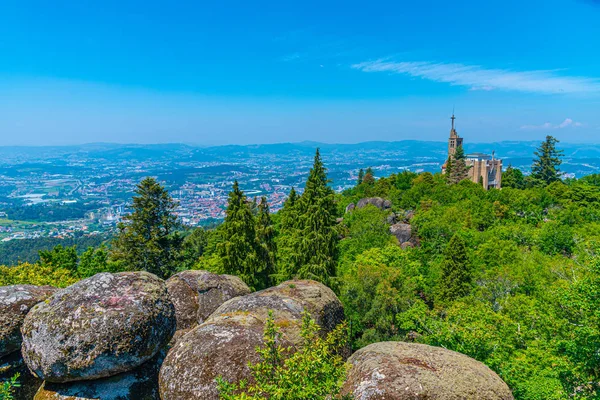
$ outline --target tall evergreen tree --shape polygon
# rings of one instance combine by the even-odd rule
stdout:
[[[452,156],[449,156],[446,163],[445,176],[447,182],[450,183],[452,178],[453,166],[453,160]]]
[[[363,181],[365,173],[363,169],[362,168],[359,170],[357,184],[360,185]]]
[[[453,156],[451,171],[449,177],[449,182],[455,184],[463,180],[468,178],[468,167],[466,166],[464,150],[462,146],[458,146]]]
[[[176,215],[174,214],[177,204],[168,193],[166,189],[153,178],[147,177],[137,185],[136,194],[133,198],[133,212],[124,218],[125,222],[118,225],[119,232],[112,244],[112,250],[111,257],[125,268],[131,270],[146,270],[165,279],[176,270],[182,241],[181,236],[175,231],[179,226]]]
[[[456,233],[451,239],[444,253],[444,260],[442,266],[442,273],[439,291],[439,299],[445,302],[449,302],[464,296],[468,295],[471,289],[472,281],[472,274],[465,243],[463,239]]]
[[[561,158],[563,151],[556,148],[556,145],[559,141],[555,138],[549,135],[547,135],[545,140],[534,153],[537,158],[534,161],[532,167],[532,177],[548,184],[560,180],[560,172],[559,167],[562,163]]]
[[[276,256],[275,229],[270,215],[269,208],[266,197],[263,196],[258,206],[258,213],[256,223],[256,231],[258,250],[258,257],[263,268],[261,272],[260,281],[263,287],[267,287],[271,286],[273,276],[276,272]]]
[[[364,183],[370,185],[375,183],[374,173],[371,167],[368,167],[366,171],[362,180],[361,183]]]
[[[259,281],[264,268],[261,264],[257,250],[256,221],[247,198],[240,189],[236,179],[228,198],[228,204],[224,221],[220,228],[222,240],[216,247],[223,264],[224,273],[238,276],[253,289],[261,288],[263,282]]]
[[[299,206],[299,197],[293,186],[282,208],[279,212],[279,231],[276,239],[277,245],[277,265],[278,267],[276,280],[280,282],[286,280],[293,275],[290,271],[295,271],[299,261],[297,245],[297,238],[299,234],[300,219]]]
[[[293,247],[296,251],[298,258],[288,273],[293,277],[313,279],[327,283],[331,277],[335,276],[335,269],[337,258],[337,243],[338,237],[336,229],[336,208],[333,190],[329,187],[325,168],[322,162],[319,150],[317,148],[313,166],[309,174],[304,192],[298,202],[299,218],[299,229],[293,237]]]

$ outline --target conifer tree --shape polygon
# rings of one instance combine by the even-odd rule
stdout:
[[[253,289],[260,288],[263,284],[260,279],[265,266],[261,265],[257,250],[256,221],[246,197],[240,189],[236,179],[228,198],[228,204],[224,221],[220,228],[220,233],[223,241],[217,245],[217,250],[223,264],[224,273],[238,276]]]
[[[277,265],[278,267],[276,279],[279,282],[289,279],[298,264],[297,246],[297,238],[299,235],[300,218],[299,209],[299,197],[293,186],[288,197],[284,203],[282,208],[279,212],[279,230],[276,241],[278,253],[277,256]]]
[[[444,260],[442,266],[442,273],[439,291],[440,301],[449,302],[464,296],[468,295],[471,289],[472,281],[472,274],[465,243],[463,239],[456,233],[451,239],[444,253]]]
[[[509,164],[507,168],[502,174],[502,187],[509,187],[517,189],[521,189],[525,188],[525,178],[522,172],[518,169],[513,167]]]
[[[364,176],[362,180],[362,184],[363,183],[370,185],[375,183],[374,173],[371,167],[368,167],[366,171]]]
[[[298,202],[299,218],[299,228],[293,238],[293,247],[298,257],[289,273],[291,277],[297,277],[305,279],[312,279],[327,283],[331,277],[335,276],[335,269],[337,254],[336,208],[333,190],[329,187],[325,168],[322,162],[319,150],[317,148],[313,166],[309,174],[304,191]]]
[[[271,286],[272,278],[276,271],[276,254],[275,231],[270,215],[269,208],[266,197],[263,196],[258,206],[258,213],[256,223],[256,232],[258,248],[258,257],[263,268],[259,278],[262,288]]]
[[[462,146],[458,146],[454,154],[451,158],[453,158],[452,163],[451,172],[449,176],[449,183],[455,184],[463,180],[468,178],[468,169],[466,165],[465,158],[464,150]]]
[[[359,171],[358,176],[357,185],[360,185],[363,181],[365,173],[363,169],[361,168]]]
[[[453,165],[452,156],[449,156],[446,163],[445,176],[447,182],[450,183],[452,175],[453,167]]]
[[[133,212],[124,218],[125,222],[118,225],[119,232],[112,244],[112,258],[128,270],[144,270],[166,278],[176,270],[182,241],[181,236],[175,231],[179,226],[176,215],[174,214],[177,204],[168,193],[166,189],[153,178],[147,177],[137,185],[136,194],[133,198]]]
[[[545,140],[534,153],[537,158],[534,161],[532,167],[532,177],[548,184],[560,180],[560,172],[559,167],[562,162],[560,158],[563,154],[563,151],[556,149],[556,145],[559,141],[555,138],[549,135],[547,135]]]

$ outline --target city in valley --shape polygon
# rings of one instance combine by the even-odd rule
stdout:
[[[5,242],[16,239],[48,237],[63,238],[112,234],[122,216],[129,212],[136,184],[146,176],[153,176],[166,186],[179,205],[177,213],[185,226],[208,226],[223,219],[229,191],[234,180],[238,180],[242,189],[250,198],[266,196],[273,212],[278,210],[292,187],[301,190],[316,148],[320,148],[334,189],[339,192],[354,185],[360,168],[372,168],[376,176],[380,177],[405,170],[439,172],[446,158],[446,142],[399,141],[395,142],[369,142],[357,144],[327,144],[308,142],[245,146],[198,147],[180,144],[144,145],[94,144],[60,147],[0,147],[0,240]],[[504,163],[521,169],[527,173],[537,142],[470,143],[466,134],[465,148],[470,152],[495,153]],[[567,177],[577,177],[596,172],[600,167],[600,146],[562,143],[566,155],[562,169]]]

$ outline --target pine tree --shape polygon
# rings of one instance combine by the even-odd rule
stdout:
[[[509,165],[506,170],[502,174],[502,186],[507,187],[519,189],[525,189],[525,178],[523,174],[520,170]]]
[[[259,278],[262,288],[270,287],[272,282],[272,277],[276,272],[276,254],[275,231],[270,215],[269,208],[266,197],[263,196],[258,206],[258,214],[256,222],[256,236],[258,247],[258,257],[263,268]]]
[[[335,276],[335,267],[337,259],[337,243],[338,237],[336,229],[336,214],[337,210],[334,199],[334,192],[328,185],[326,170],[322,162],[319,151],[317,148],[313,166],[309,174],[304,191],[298,202],[299,220],[298,230],[293,237],[293,247],[298,258],[289,273],[291,277],[297,277],[305,279],[312,279],[327,283],[331,277]]]
[[[447,182],[450,183],[452,175],[453,167],[453,165],[452,156],[449,156],[446,163],[445,176]]]
[[[177,266],[182,239],[176,230],[179,226],[176,215],[174,214],[177,204],[168,193],[166,189],[153,178],[147,177],[137,185],[136,194],[133,198],[133,212],[124,218],[125,222],[118,225],[119,232],[112,244],[112,250],[111,257],[125,268],[129,270],[144,270],[166,278],[176,270]]]
[[[556,145],[559,141],[555,138],[549,135],[547,135],[545,140],[534,153],[537,158],[534,161],[532,167],[532,177],[548,184],[560,180],[560,171],[558,167],[562,164],[561,158],[564,151],[556,149]]]
[[[472,275],[465,242],[457,233],[451,239],[445,250],[444,259],[442,266],[442,273],[439,291],[440,301],[449,302],[464,296],[468,295],[471,289],[472,281]]]
[[[220,228],[220,233],[222,237],[222,241],[217,246],[217,251],[223,263],[224,273],[238,276],[252,288],[256,289],[262,286],[260,279],[260,275],[265,267],[261,265],[257,250],[256,231],[256,221],[247,198],[239,188],[237,180],[233,184],[232,190],[229,194],[225,220]]]
[[[368,167],[366,171],[364,176],[362,180],[362,183],[364,183],[368,185],[371,185],[375,183],[374,173],[371,167]]]
[[[468,167],[466,166],[465,157],[464,151],[462,146],[458,146],[453,156],[451,171],[449,178],[449,183],[455,184],[463,180],[468,178]]]
[[[363,169],[361,168],[359,171],[358,176],[357,185],[360,185],[363,181],[365,173]]]
[[[293,186],[282,208],[279,212],[279,230],[276,241],[277,245],[277,265],[278,267],[276,279],[278,283],[288,279],[292,276],[292,271],[295,271],[299,261],[298,250],[296,245],[299,234],[300,219],[299,208],[299,197]]]

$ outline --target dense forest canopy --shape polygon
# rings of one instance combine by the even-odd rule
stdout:
[[[156,272],[165,277],[184,269],[205,269],[215,272],[237,274],[256,290],[295,277],[317,279],[334,289],[344,304],[353,349],[384,340],[414,341],[448,348],[468,355],[488,365],[507,382],[517,399],[594,399],[600,394],[600,297],[600,174],[578,179],[560,180],[560,153],[555,147],[556,141],[549,137],[540,147],[530,177],[511,167],[505,171],[502,190],[486,190],[478,183],[441,174],[403,172],[378,179],[369,168],[361,172],[356,187],[335,195],[328,185],[326,171],[318,152],[303,194],[292,192],[282,211],[270,216],[265,200],[250,200],[234,185],[225,222],[213,230],[178,231],[168,215],[174,204],[153,180],[141,183],[131,225],[123,226],[112,247],[91,248],[79,256],[74,249],[61,247],[44,253],[40,262],[0,268],[0,285],[31,283],[64,286],[97,272],[161,266]],[[407,246],[389,232],[392,224],[410,225],[411,243]],[[361,199],[379,197],[390,201],[390,207],[354,207]],[[135,251],[135,264],[129,261],[129,251]]]

